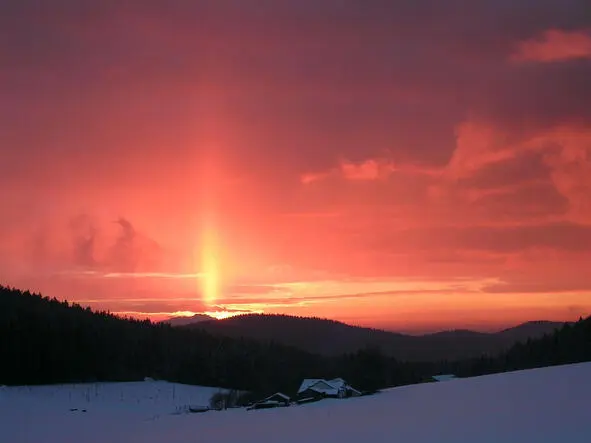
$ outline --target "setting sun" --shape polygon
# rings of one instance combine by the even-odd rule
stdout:
[[[232,311],[227,311],[223,310],[225,311],[207,311],[203,313],[218,320],[220,320],[245,314],[245,312],[241,311],[234,312]]]

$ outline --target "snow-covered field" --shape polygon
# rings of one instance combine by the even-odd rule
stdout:
[[[148,443],[239,442],[243,443],[280,441],[284,443],[301,442],[432,443],[504,443],[589,442],[591,433],[591,363],[586,363],[389,389],[375,396],[337,400],[327,400],[313,404],[268,410],[248,411],[241,409],[218,412],[174,415],[175,410],[186,405],[206,405],[215,388],[194,387],[162,382],[151,382],[0,388],[0,442],[5,443]]]

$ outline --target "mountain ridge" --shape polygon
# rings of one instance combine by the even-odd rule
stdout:
[[[179,327],[204,330],[212,334],[236,338],[242,337],[265,342],[274,342],[299,348],[310,352],[331,356],[346,353],[352,353],[365,348],[378,348],[386,354],[401,360],[418,361],[455,360],[480,356],[484,354],[494,355],[500,353],[518,342],[522,342],[548,334],[564,325],[564,322],[554,322],[546,320],[538,320],[527,322],[496,332],[480,332],[468,330],[455,330],[438,332],[417,336],[371,328],[350,325],[339,321],[312,317],[298,317],[274,314],[246,314],[220,320],[190,322]]]
[[[195,314],[191,316],[180,316],[172,317],[168,319],[160,321],[159,323],[166,324],[177,327],[178,326],[188,326],[200,322],[217,320],[216,318],[205,314]]]

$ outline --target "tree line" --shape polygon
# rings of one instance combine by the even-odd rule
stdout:
[[[107,381],[126,381],[141,380],[147,376],[176,382],[252,391],[262,396],[278,391],[294,394],[303,378],[326,378],[343,377],[360,390],[373,391],[381,388],[421,382],[438,373],[451,372],[461,376],[480,375],[495,372],[591,360],[591,317],[566,326],[549,336],[517,344],[508,351],[497,356],[485,355],[479,358],[454,362],[404,362],[385,355],[377,348],[368,348],[334,357],[322,356],[272,342],[262,342],[238,337],[229,338],[190,328],[174,328],[169,325],[122,317],[26,291],[0,286],[0,354],[3,363],[0,367],[0,383],[9,385]]]

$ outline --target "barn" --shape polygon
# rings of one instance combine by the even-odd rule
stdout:
[[[290,397],[282,393],[278,392],[272,395],[252,404],[248,409],[265,409],[279,407],[284,407],[289,406],[291,401]]]
[[[344,398],[362,395],[360,392],[345,382],[342,378],[336,378],[331,380],[319,379],[304,379],[301,384],[297,394],[297,399],[298,403],[302,403],[319,400],[323,398]]]

